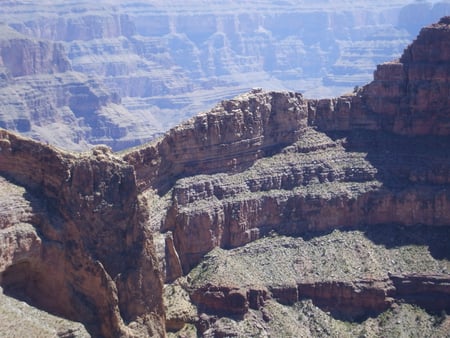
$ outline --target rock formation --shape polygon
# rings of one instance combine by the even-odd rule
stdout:
[[[122,104],[118,94],[109,90],[94,77],[74,71],[63,44],[46,40],[35,40],[19,33],[6,25],[1,25],[0,46],[0,103],[2,107],[0,111],[0,127],[14,131],[64,148],[78,151],[87,149],[98,143],[107,144],[116,150],[137,145],[152,138],[142,133],[152,134],[153,129],[139,117],[139,122]]]
[[[122,2],[110,0],[68,2],[60,0],[44,4],[20,1],[3,2],[0,12],[0,35],[2,52],[8,61],[0,66],[1,77],[9,79],[0,84],[0,127],[67,149],[81,151],[98,144],[107,144],[115,150],[120,150],[147,142],[200,111],[207,111],[219,100],[233,97],[254,87],[265,87],[269,89],[301,91],[309,97],[329,97],[339,95],[369,81],[374,65],[399,56],[404,47],[417,33],[421,25],[429,23],[450,12],[450,5],[446,2],[423,2],[407,5],[402,1],[360,1],[357,6],[349,6],[346,1],[322,1],[318,4],[305,1],[259,1],[257,6],[249,2],[222,1],[210,2],[205,6],[203,1],[160,1]],[[64,75],[69,68],[72,75]]]
[[[151,335],[162,334],[163,324],[161,277],[157,268],[151,234],[145,230],[145,220],[147,213],[137,195],[133,168],[112,155],[107,147],[97,147],[89,154],[71,155],[2,131],[0,170],[2,174],[2,197],[2,285],[6,293],[29,301],[36,306],[58,315],[84,323],[93,334],[105,336],[118,336],[142,327]],[[16,209],[20,212],[11,212]]]
[[[161,231],[170,234],[170,246],[163,267],[170,283],[182,269],[185,274],[200,263],[204,255],[216,247],[228,249],[239,247],[272,233],[301,236],[337,228],[354,228],[362,225],[395,224],[410,226],[425,224],[430,227],[448,226],[450,219],[448,211],[449,196],[446,187],[449,182],[450,163],[448,159],[449,130],[446,126],[449,104],[447,95],[438,94],[448,92],[448,71],[444,65],[450,61],[443,45],[450,40],[447,18],[443,18],[440,22],[424,29],[400,60],[381,65],[375,73],[374,81],[354,94],[336,99],[308,100],[297,94],[254,90],[233,100],[223,102],[206,114],[202,114],[172,130],[157,142],[126,154],[125,159],[135,167],[140,189],[149,193],[149,186],[169,200],[167,216],[158,219]],[[410,276],[390,278],[386,273],[378,280],[362,275],[346,283],[338,280],[277,286],[269,285],[264,293],[291,304],[303,297],[312,298],[318,304],[329,303],[337,297],[342,299],[337,311],[346,318],[386,310],[396,298],[415,298],[397,288]],[[235,284],[224,286],[220,284],[203,284],[190,295],[201,311],[216,313],[247,313],[251,290]],[[449,307],[446,287],[436,296],[444,300],[441,309]],[[412,271],[423,279],[434,279],[423,271]],[[428,94],[419,94],[417,88],[424,88]],[[441,51],[438,57],[427,51]],[[446,274],[437,278],[449,278]]]
[[[12,337],[34,336],[45,337],[68,337],[87,338],[92,336],[87,331],[82,324],[73,322],[50,314],[44,311],[35,308],[23,302],[7,296],[1,290],[0,295],[0,320],[2,324],[2,334]]]
[[[23,299],[44,310],[83,323],[94,336],[163,336],[166,329],[205,336],[318,335],[356,334],[338,324],[345,319],[374,335],[392,335],[385,323],[404,321],[408,330],[422,330],[423,335],[445,333],[450,321],[444,311],[450,310],[449,287],[450,175],[448,109],[450,19],[446,16],[437,23],[424,29],[399,60],[378,66],[373,81],[350,95],[334,99],[306,99],[300,93],[254,90],[219,104],[209,112],[200,114],[166,133],[163,137],[138,148],[115,154],[106,146],[99,146],[84,154],[67,153],[2,130],[0,136],[0,188],[5,192],[0,200],[0,285],[6,294]],[[293,328],[287,324],[288,313],[295,317]],[[384,327],[374,331],[373,319]]]

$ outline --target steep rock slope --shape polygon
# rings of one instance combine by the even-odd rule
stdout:
[[[450,131],[447,127],[449,62],[450,20],[447,16],[438,23],[425,28],[400,59],[377,68],[374,81],[352,95],[323,100],[307,100],[299,93],[255,90],[219,104],[208,113],[202,113],[147,145],[115,155],[103,145],[83,154],[67,153],[2,130],[0,136],[0,185],[3,192],[0,206],[0,284],[4,292],[48,311],[85,324],[91,334],[107,336],[164,335],[165,328],[188,335],[218,336],[325,335],[392,335],[399,330],[437,336],[449,331],[450,321],[444,311],[450,311],[449,287],[450,161],[448,154]],[[393,98],[382,107],[378,97]],[[343,318],[353,324],[342,324]]]
[[[448,48],[445,44],[450,40],[447,18],[443,18],[438,24],[425,28],[399,61],[381,65],[375,73],[375,80],[354,95],[331,100],[305,100],[300,94],[254,91],[220,104],[209,113],[200,115],[172,130],[152,145],[127,153],[124,158],[135,167],[140,189],[156,188],[162,195],[173,186],[170,192],[173,203],[163,226],[163,231],[172,230],[177,244],[188,243],[196,253],[181,249],[181,256],[200,257],[214,246],[233,247],[259,237],[259,229],[298,233],[310,230],[321,230],[342,225],[348,226],[394,222],[409,225],[421,223],[431,225],[445,225],[449,223],[447,191],[441,186],[449,183],[449,163],[447,150],[449,131],[447,127],[449,99],[444,93],[448,92]],[[187,259],[186,268],[198,263],[197,258],[191,263]],[[316,200],[313,207],[309,202],[314,195]],[[209,239],[202,238],[202,234],[211,234]],[[438,57],[428,52],[438,50]],[[260,210],[272,210],[266,214]],[[227,174],[210,175],[219,172]]]
[[[5,293],[15,296],[47,311],[70,319],[83,322],[93,335],[112,336],[140,334],[161,335],[164,330],[161,293],[162,285],[156,263],[151,234],[145,230],[146,211],[141,200],[137,197],[133,168],[113,156],[107,148],[95,148],[91,154],[72,155],[1,131],[0,167],[2,191],[1,226],[2,239],[1,284]]]
[[[26,336],[49,337],[67,337],[88,338],[90,335],[82,324],[69,321],[60,317],[55,316],[31,306],[25,303],[4,295],[2,290],[0,293],[0,319],[2,323],[2,333],[13,338],[17,338]]]
[[[312,115],[313,123],[323,130],[351,130],[357,128],[375,130],[382,130],[404,135],[449,135],[449,99],[447,93],[449,89],[449,41],[448,18],[443,18],[440,22],[423,29],[415,41],[405,51],[399,60],[379,65],[374,74],[374,81],[365,86],[356,93],[356,97],[344,97],[334,100],[326,100],[318,101],[314,107],[317,111],[317,116]]]

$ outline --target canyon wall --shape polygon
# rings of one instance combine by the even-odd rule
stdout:
[[[361,88],[356,94],[356,98],[352,97],[318,101],[313,107],[317,114],[312,116],[315,124],[324,130],[351,130],[356,128],[388,131],[396,134],[411,135],[449,135],[448,113],[449,99],[445,93],[449,90],[449,77],[450,71],[448,65],[449,35],[447,18],[443,18],[439,23],[423,28],[415,41],[404,52],[399,60],[386,63],[379,65],[374,73],[374,80],[369,84]]]
[[[185,287],[199,312],[211,315],[197,320],[199,332],[222,332],[213,321],[224,316],[251,316],[252,311],[261,311],[263,318],[270,322],[264,306],[271,298],[289,306],[307,298],[334,317],[349,320],[364,320],[369,315],[376,316],[392,307],[394,303],[406,301],[436,313],[449,308],[447,280],[448,274],[445,269],[430,270],[410,265],[411,274],[403,274],[394,267],[395,275],[390,274],[392,266],[383,267],[380,277],[360,272],[345,282],[333,275],[340,270],[340,263],[321,279],[310,281],[302,269],[294,270],[285,257],[273,251],[273,262],[246,261],[247,249],[241,249],[238,254],[245,262],[234,265],[218,254],[206,255],[219,247],[230,251],[274,234],[314,237],[338,228],[349,229],[364,227],[400,227],[413,236],[419,236],[415,227],[419,224],[425,225],[430,233],[442,232],[445,239],[450,220],[448,187],[450,176],[450,163],[448,159],[449,130],[446,126],[448,111],[448,71],[444,65],[448,62],[446,42],[450,40],[447,17],[440,22],[424,29],[399,60],[380,65],[375,72],[374,81],[352,94],[335,99],[311,100],[290,92],[267,92],[257,89],[228,101],[222,102],[206,114],[202,114],[171,130],[159,141],[127,153],[123,158],[135,167],[139,186],[145,193],[154,196],[153,189],[167,201],[167,215],[156,219],[153,225],[165,238],[158,251],[163,259],[160,263],[168,284],[187,273],[188,277]],[[295,272],[294,280],[273,277],[276,271],[265,280],[257,278],[261,273],[257,268],[278,270],[269,264],[286,265]],[[435,257],[447,256],[445,246],[433,249]],[[244,280],[227,276],[231,272],[246,276]],[[170,324],[176,329],[183,326],[179,323],[172,318]],[[268,249],[255,245],[258,255]],[[214,277],[221,265],[225,274]],[[344,240],[336,253],[348,247]],[[223,124],[215,118],[217,114],[228,123]],[[196,322],[192,319],[178,319],[183,323]],[[293,264],[302,267],[297,258]],[[244,264],[255,264],[255,270]],[[429,51],[439,51],[436,56]]]
[[[98,143],[107,144],[115,149],[134,146],[150,138],[140,133],[142,132],[149,134],[149,125],[143,122],[139,125],[128,110],[121,103],[121,99],[116,93],[112,93],[94,77],[73,71],[71,64],[63,45],[47,40],[37,40],[29,38],[14,31],[9,27],[1,25],[2,33],[0,37],[0,72],[2,79],[0,87],[0,127],[19,132],[24,135],[68,149],[80,151]]]
[[[133,168],[112,155],[107,147],[94,148],[92,153],[75,155],[59,151],[49,146],[42,145],[1,131],[0,170],[2,177],[2,228],[2,268],[1,283],[5,293],[27,301],[36,306],[57,315],[83,322],[93,335],[106,337],[138,334],[161,335],[164,330],[161,279],[157,266],[151,233],[145,230],[146,214],[143,201],[137,197]]]
[[[301,93],[269,91],[257,89],[220,103],[207,113],[201,113],[148,144],[116,154],[105,146],[98,146],[85,153],[69,153],[1,129],[0,134],[0,187],[3,193],[0,199],[0,285],[5,293],[60,316],[82,322],[94,336],[165,336],[165,308],[163,302],[163,282],[182,288],[193,315],[182,314],[184,319],[167,321],[177,327],[194,323],[201,335],[223,317],[243,318],[254,311],[263,321],[272,322],[268,304],[273,300],[288,306],[309,298],[330,316],[354,319],[382,312],[403,301],[434,311],[448,310],[448,230],[450,222],[450,177],[448,103],[450,20],[446,16],[437,23],[424,28],[400,59],[378,66],[372,82],[350,94],[334,99],[306,99]],[[228,258],[234,255],[247,259],[244,270],[234,270],[239,264]],[[58,74],[76,74],[64,68],[54,70]],[[424,302],[424,295],[430,295],[436,302]],[[49,48],[55,57],[60,55],[57,47]],[[106,94],[99,100],[107,105],[110,97]],[[347,252],[343,262],[336,253]],[[261,279],[248,279],[252,273]],[[72,90],[82,96],[87,92]]]
[[[204,3],[200,1],[181,2],[147,1],[138,3],[104,0],[97,2],[55,2],[39,5],[27,2],[4,2],[0,14],[4,53],[13,53],[13,58],[0,67],[0,72],[8,75],[10,81],[2,83],[0,126],[67,149],[84,150],[95,144],[107,144],[115,150],[128,148],[148,141],[199,112],[208,110],[219,100],[231,98],[254,87],[302,92],[306,97],[330,97],[337,96],[369,81],[375,65],[398,57],[407,43],[415,36],[421,26],[450,13],[449,2],[380,1],[375,5],[369,1],[360,1],[358,6],[349,6],[345,1],[312,3],[306,1],[284,2],[259,1],[257,5],[251,2],[239,4],[233,1]],[[73,94],[64,88],[74,83],[82,94],[66,105],[65,99]],[[68,67],[77,74],[70,79],[58,74]],[[25,43],[27,52],[33,50],[34,56],[19,48]],[[93,104],[84,107],[85,99]],[[28,75],[19,80],[15,75]]]
[[[291,235],[340,227],[392,223],[408,225],[423,224],[438,226],[449,224],[450,216],[448,212],[449,194],[445,188],[450,182],[450,164],[447,154],[450,131],[446,125],[449,113],[448,82],[448,48],[445,44],[450,40],[448,18],[443,18],[440,22],[423,29],[415,41],[398,61],[380,65],[375,73],[374,80],[353,95],[336,99],[308,100],[295,93],[266,92],[256,89],[233,100],[223,102],[206,114],[202,114],[173,129],[157,142],[127,153],[123,158],[135,167],[139,189],[156,189],[161,196],[168,193],[172,202],[161,228],[163,232],[169,231],[177,252],[171,262],[178,262],[185,273],[191,270],[209,250],[217,246],[227,248],[240,246],[273,231]],[[439,51],[438,56],[429,51]]]

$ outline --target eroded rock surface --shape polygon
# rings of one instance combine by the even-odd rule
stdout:
[[[32,304],[52,313],[84,323],[93,335],[112,336],[140,334],[144,330],[151,335],[161,335],[164,330],[162,302],[162,285],[156,262],[152,237],[145,229],[145,220],[147,213],[137,195],[133,168],[114,156],[107,147],[96,147],[91,153],[75,155],[58,151],[51,147],[36,143],[2,131],[1,135],[0,168],[2,175],[2,221],[2,268],[1,283],[6,293],[28,301]]]
[[[139,114],[134,116],[124,107],[118,94],[110,90],[91,74],[85,74],[74,71],[63,43],[46,40],[37,40],[19,33],[8,26],[1,24],[0,29],[0,103],[2,107],[0,111],[0,127],[67,149],[79,151],[86,150],[99,143],[106,144],[115,149],[121,149],[134,146],[151,139],[152,129]]]
[[[448,317],[439,317],[449,306],[448,291],[449,270],[448,249],[448,227],[440,227],[434,230],[423,226],[404,228],[390,224],[382,226],[373,226],[358,230],[335,230],[330,233],[315,234],[310,237],[296,238],[272,235],[232,250],[215,249],[208,254],[202,262],[189,273],[182,285],[192,293],[192,299],[202,316],[198,319],[197,330],[206,336],[216,334],[226,329],[228,333],[251,334],[252,330],[259,330],[261,336],[290,335],[298,331],[304,334],[318,325],[325,333],[315,332],[309,334],[330,336],[348,335],[349,321],[353,330],[375,336],[391,335],[396,331],[441,336],[448,325]],[[231,299],[227,295],[229,290],[239,290],[245,301],[236,304],[241,304],[241,314],[232,316],[228,311]],[[425,308],[436,321],[430,326],[422,321]],[[393,327],[387,326],[385,322],[391,316],[397,316]],[[258,306],[252,306],[252,295],[260,295]],[[412,307],[399,307],[398,304],[408,304]],[[413,322],[406,318],[413,314]],[[347,328],[343,327],[343,321],[347,321]]]
[[[31,306],[26,303],[3,294],[3,290],[0,290],[0,317],[2,324],[1,330],[3,335],[14,338],[18,338],[26,336],[45,337],[78,338],[87,338],[91,336],[82,324],[74,322],[55,316]]]
[[[114,336],[165,335],[165,312],[169,330],[206,336],[255,335],[363,335],[391,335],[399,328],[428,335],[448,332],[449,287],[450,171],[448,115],[448,69],[442,66],[450,62],[447,44],[450,21],[445,17],[438,23],[424,29],[400,60],[378,67],[374,81],[352,95],[326,100],[306,99],[299,93],[255,90],[219,104],[209,112],[200,114],[166,133],[163,137],[141,147],[115,155],[106,145],[81,154],[67,153],[2,130],[0,136],[0,188],[5,192],[0,199],[1,285],[5,292],[53,313],[82,323],[95,335]],[[165,288],[166,308],[163,304],[163,281],[173,284]],[[355,328],[345,328],[342,319],[354,322]],[[391,97],[382,108],[378,97]]]
[[[171,131],[159,141],[126,154],[124,158],[135,166],[140,188],[151,196],[158,194],[171,201],[166,217],[158,218],[161,231],[169,233],[171,247],[162,266],[170,283],[182,269],[185,275],[193,268],[202,269],[203,256],[217,247],[225,249],[240,247],[274,233],[293,236],[304,236],[340,228],[375,227],[379,225],[390,227],[403,226],[406,231],[415,231],[414,226],[424,224],[431,233],[441,233],[447,239],[450,219],[448,190],[450,167],[448,156],[449,133],[445,126],[449,96],[436,94],[432,105],[429,95],[421,96],[413,88],[447,88],[447,71],[441,65],[449,61],[441,44],[449,39],[447,17],[440,22],[424,29],[400,60],[379,66],[374,81],[352,95],[330,100],[308,100],[297,94],[254,90],[233,100],[221,103],[208,114],[198,116]],[[197,308],[212,315],[209,319],[199,318],[198,329],[206,335],[210,326],[218,334],[214,321],[225,315],[251,315],[250,294],[264,294],[261,303],[272,297],[283,304],[295,304],[305,298],[339,318],[365,318],[369,314],[379,315],[398,302],[407,301],[433,311],[439,311],[432,303],[444,310],[449,306],[446,285],[448,277],[446,243],[437,244],[439,253],[430,260],[437,270],[418,264],[414,257],[405,271],[382,267],[377,275],[357,272],[351,279],[346,274],[330,279],[323,277],[310,281],[305,270],[293,270],[298,277],[287,278],[286,272],[272,272],[273,276],[282,276],[280,282],[267,282],[258,289],[254,286],[262,280],[255,271],[244,273],[243,280],[227,279],[225,275],[240,268],[221,261],[203,267],[215,277],[219,265],[224,264],[224,275],[216,276],[215,282],[200,274],[201,285],[185,283]],[[423,101],[431,109],[419,115],[416,102]],[[329,261],[339,267],[350,265],[335,257]],[[442,301],[423,302],[425,292]],[[229,122],[224,126],[215,119],[218,113]],[[424,50],[442,50],[442,56],[431,55]],[[356,265],[362,269],[370,257],[371,253]],[[235,130],[236,139],[229,139],[229,129]],[[405,291],[402,285],[414,285],[413,290]],[[317,262],[308,264],[312,273]],[[258,265],[257,260],[242,265]],[[417,68],[429,69],[419,74]],[[380,100],[390,95],[396,99]],[[336,252],[341,252],[343,247],[335,247]],[[444,80],[435,80],[435,73]],[[407,116],[411,123],[406,127]]]
[[[123,149],[147,142],[200,111],[207,111],[219,100],[231,98],[254,87],[263,87],[273,90],[301,91],[308,97],[333,97],[348,92],[370,80],[372,71],[377,64],[399,56],[403,48],[417,33],[421,26],[432,23],[443,15],[450,14],[449,2],[424,1],[409,4],[403,0],[360,1],[357,6],[349,6],[346,1],[322,1],[318,4],[305,1],[275,1],[261,0],[256,4],[248,2],[222,1],[173,1],[148,0],[137,2],[110,0],[68,2],[60,0],[44,3],[17,1],[3,1],[0,13],[1,58],[0,65],[0,127],[71,150],[85,150],[96,144],[107,144],[115,150]],[[69,69],[76,73],[69,78],[58,75]]]

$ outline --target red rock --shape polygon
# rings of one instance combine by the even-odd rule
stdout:
[[[404,135],[450,135],[450,113],[449,109],[450,99],[448,95],[450,79],[450,32],[448,18],[443,18],[439,23],[423,28],[415,41],[405,50],[403,55],[399,60],[388,62],[378,66],[374,74],[374,80],[359,91],[355,96],[346,98],[348,103],[344,106],[336,104],[335,99],[331,105],[327,101],[311,102],[312,112],[312,120],[323,130],[347,130],[357,128],[386,131]]]
[[[230,286],[222,286],[206,285],[195,290],[191,295],[192,300],[196,304],[200,311],[206,311],[219,314],[244,315],[248,310],[249,306],[246,289],[244,290]]]
[[[31,201],[38,200],[40,207],[31,210],[27,232],[11,232],[8,254],[2,250],[1,260],[2,272],[1,283],[7,293],[18,294],[43,309],[67,318],[83,322],[94,335],[119,336],[132,332],[124,323],[144,321],[133,328],[138,332],[144,330],[152,335],[162,335],[164,331],[162,300],[162,284],[157,266],[151,234],[145,229],[146,213],[142,201],[138,199],[133,168],[113,156],[108,147],[98,147],[89,154],[75,156],[1,130],[0,173],[24,188],[31,197]],[[7,215],[4,227],[20,229],[22,223]]]
[[[394,290],[391,280],[364,280],[349,282],[328,281],[313,283],[302,283],[298,285],[298,294],[300,299],[307,298],[312,299],[314,303],[325,311],[329,311],[335,316],[347,319],[357,319],[366,316],[380,313],[388,309],[393,300],[392,295]]]
[[[300,94],[254,91],[219,105],[209,113],[202,114],[175,128],[153,143],[117,156],[106,147],[100,146],[85,154],[66,153],[0,130],[0,172],[4,187],[18,186],[21,193],[12,193],[12,202],[23,208],[17,213],[1,212],[1,243],[8,243],[0,256],[1,284],[5,291],[23,296],[39,307],[86,324],[94,335],[115,336],[138,334],[164,336],[164,313],[162,301],[162,279],[173,280],[196,265],[214,247],[230,248],[243,245],[275,231],[286,235],[298,235],[344,227],[395,223],[405,225],[447,226],[450,222],[450,197],[445,187],[450,183],[448,108],[448,18],[424,30],[399,61],[379,66],[374,81],[353,95],[317,101],[304,99]],[[297,286],[273,286],[272,296],[289,305],[302,297],[310,298],[323,307],[349,317],[358,317],[385,310],[395,297],[430,307],[423,297],[429,294],[438,308],[448,306],[448,284],[445,276],[393,276],[384,280],[300,282]],[[261,307],[270,292],[256,288],[209,284],[191,291],[191,297],[201,311],[240,315]],[[151,229],[157,228],[166,233],[165,271],[159,270]],[[145,200],[145,196],[167,199],[167,210],[152,210],[152,203]],[[153,212],[166,213],[159,225],[151,224]],[[0,205],[9,205],[6,193],[0,201]],[[95,107],[102,98],[85,103]]]
[[[423,274],[407,274],[405,275],[390,275],[390,279],[392,280],[395,287],[395,295],[404,301],[415,304],[430,311],[438,312],[450,310],[450,275],[446,274],[437,275]]]
[[[197,306],[200,312],[206,312],[221,315],[227,314],[234,315],[243,315],[248,312],[249,308],[258,310],[263,306],[265,301],[269,296],[269,292],[263,288],[255,288],[245,289],[232,286],[207,284],[197,288],[191,292],[191,299]]]

